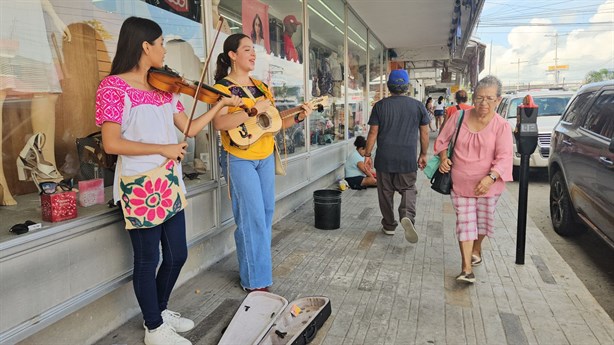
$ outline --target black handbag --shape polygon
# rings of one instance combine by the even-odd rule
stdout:
[[[88,180],[96,178],[104,178],[104,186],[108,186],[113,185],[114,179],[114,172],[117,159],[117,155],[106,154],[103,147],[101,132],[94,132],[83,138],[77,138],[76,143],[77,151],[80,164],[79,172],[77,179],[80,181]]]
[[[441,194],[449,195],[452,189],[452,180],[450,172],[442,173],[437,169],[431,179],[431,189]],[[457,125],[456,132],[454,140],[450,146],[448,155],[451,160],[454,152],[454,147],[459,134],[461,125],[464,118],[464,111],[461,111],[460,118]]]

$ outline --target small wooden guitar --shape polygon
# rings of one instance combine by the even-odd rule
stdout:
[[[275,133],[281,129],[283,119],[294,116],[302,111],[302,107],[299,106],[279,112],[273,105],[265,112],[260,113],[253,117],[250,117],[247,121],[233,129],[229,130],[228,133],[233,143],[241,147],[246,147],[255,142],[265,133]],[[312,109],[321,112],[324,110],[324,106],[328,106],[328,96],[322,96],[313,99],[305,104]]]

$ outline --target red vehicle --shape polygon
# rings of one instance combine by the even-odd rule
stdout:
[[[558,234],[565,236],[577,234],[586,229],[578,223],[586,224],[605,240],[610,246],[614,247],[614,80],[585,85],[579,90],[565,110],[559,122],[553,130],[551,142],[551,153],[549,159],[550,199],[550,210],[553,227]]]

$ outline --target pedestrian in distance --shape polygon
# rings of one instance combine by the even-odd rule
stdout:
[[[220,163],[229,184],[229,189],[235,223],[237,227],[234,234],[237,252],[241,287],[246,291],[266,291],[273,284],[271,247],[272,225],[275,203],[275,176],[274,133],[265,133],[246,147],[240,146],[233,142],[228,132],[244,124],[254,113],[249,114],[243,109],[234,104],[217,111],[218,115],[213,120],[214,127],[221,132],[222,149]],[[263,113],[273,106],[272,94],[268,86],[260,80],[250,77],[250,73],[255,69],[256,55],[253,42],[249,36],[240,33],[231,35],[225,40],[222,53],[218,54],[214,87],[228,94],[239,96],[244,106],[256,109],[258,114]],[[292,117],[288,117],[282,120],[282,128],[288,128],[303,121],[312,112],[311,108],[303,104],[301,112]]]
[[[152,68],[163,68],[166,51],[160,26],[149,19],[130,17],[121,25],[116,53],[112,63],[110,74],[101,81],[96,94],[96,123],[101,129],[106,153],[120,155],[113,190],[114,202],[119,202],[119,175],[128,176],[139,174],[158,167],[168,160],[181,161],[186,153],[187,142],[178,142],[175,128],[184,130],[189,120],[179,99],[179,95],[155,89],[148,82],[148,71]],[[143,315],[145,331],[144,343],[148,345],[169,344],[192,344],[176,332],[187,332],[194,327],[194,322],[167,308],[169,297],[187,257],[186,228],[183,210],[155,227],[131,229],[129,233],[134,254],[133,282],[135,294]],[[238,96],[219,101],[207,112],[193,121],[188,136],[193,137],[208,124],[219,109],[223,106],[240,103]],[[162,262],[156,273],[159,260],[159,249],[160,245],[162,249]],[[177,195],[166,195],[167,199],[177,200]],[[179,184],[185,194],[185,187],[180,177]],[[177,164],[178,176],[182,176],[180,164]],[[135,214],[140,212],[135,202]]]
[[[472,109],[473,105],[467,104],[468,98],[467,92],[464,90],[458,90],[455,94],[455,99],[457,103],[456,105],[446,108],[444,120],[441,126],[443,128],[448,118],[453,114],[461,110],[465,110]]]
[[[406,95],[409,87],[409,77],[406,70],[394,70],[390,73],[387,83],[391,96],[378,101],[372,109],[368,124],[370,125],[364,157],[366,167],[372,167],[371,152],[377,142],[377,147],[375,161],[375,168],[377,172],[377,185],[379,206],[382,216],[382,231],[388,235],[393,235],[398,224],[395,218],[394,209],[394,193],[398,191],[401,195],[401,201],[398,210],[399,219],[404,231],[406,240],[411,243],[415,243],[419,240],[415,225],[417,191],[415,186],[418,168],[423,169],[426,165],[426,155],[429,144],[428,125],[430,121],[428,113],[423,103]],[[420,142],[420,155],[416,158],[418,141]]]
[[[437,138],[434,147],[435,154],[439,154],[441,161],[439,171],[443,173],[451,172],[452,183],[451,200],[456,213],[456,233],[461,255],[461,273],[455,278],[459,281],[471,283],[475,282],[473,267],[483,263],[482,243],[485,237],[494,236],[494,214],[498,199],[505,188],[505,181],[512,181],[513,144],[512,139],[512,131],[509,123],[494,111],[501,100],[502,85],[499,79],[493,76],[487,76],[477,83],[473,97],[474,108],[454,113]],[[455,134],[461,116],[458,138],[455,143],[452,161],[448,157],[448,146]]]
[[[433,120],[435,119],[434,114],[434,110],[433,99],[432,97],[428,97],[426,101],[425,106],[429,115],[429,130],[430,128],[431,132],[435,132],[436,130],[437,129],[433,128]]]
[[[345,164],[345,179],[351,189],[364,189],[368,187],[373,187],[377,185],[377,180],[373,171],[364,164],[364,159],[366,140],[364,136],[356,136],[354,143],[356,149],[348,155]]]
[[[437,101],[434,105],[434,114],[435,118],[436,130],[440,129],[442,125],[445,112],[445,101],[443,96],[439,96]]]

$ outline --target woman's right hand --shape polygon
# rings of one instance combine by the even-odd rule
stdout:
[[[169,159],[180,161],[183,160],[184,156],[186,153],[186,149],[188,145],[186,141],[176,144],[168,144],[163,146],[162,149],[161,155]]]
[[[438,170],[442,173],[448,173],[451,169],[452,161],[448,158],[444,158],[446,159],[441,160],[441,162]]]

